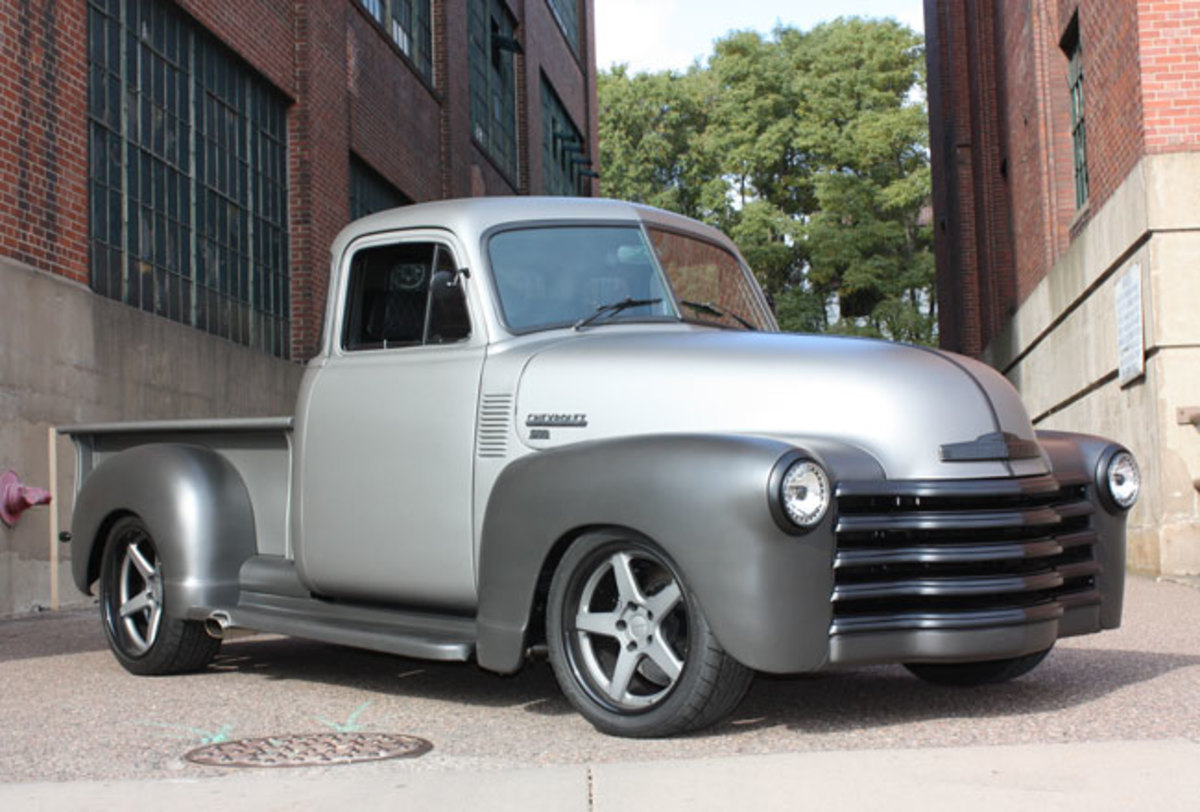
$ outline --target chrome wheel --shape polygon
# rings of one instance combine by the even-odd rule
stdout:
[[[116,520],[108,533],[102,555],[99,583],[99,594],[103,627],[115,657],[130,672],[144,675],[180,673],[201,669],[212,659],[221,643],[204,633],[202,623],[173,616],[167,607],[164,557],[145,523],[139,517],[128,515]]]
[[[120,540],[125,546],[118,574],[118,601],[117,610],[131,654],[142,655],[152,647],[157,638],[162,618],[163,594],[161,566],[153,546],[145,535],[134,532],[133,537]]]
[[[654,705],[670,693],[680,676],[687,653],[687,613],[678,581],[662,561],[647,553],[620,551],[606,556],[596,563],[581,587],[574,616],[573,650],[582,675],[604,701],[621,710],[638,710]]]
[[[559,561],[549,586],[546,611],[547,648],[556,678],[568,701],[599,730],[619,736],[659,737],[703,728],[725,717],[737,706],[750,684],[752,672],[725,653],[714,636],[698,601],[672,560],[650,540],[624,529],[591,531],[573,542]]]

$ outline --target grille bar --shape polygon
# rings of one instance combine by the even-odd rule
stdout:
[[[942,597],[971,596],[1042,591],[1063,586],[1064,577],[1056,571],[1051,570],[1024,577],[980,577],[938,578],[868,582],[835,586],[832,599],[835,603],[849,600],[915,596]]]
[[[989,561],[1020,560],[1044,558],[1062,554],[1064,547],[1060,540],[1044,539],[1024,543],[996,544],[929,545],[886,549],[872,548],[839,550],[836,555],[834,565],[837,570],[860,566],[871,566],[918,563],[937,564],[970,563]]]
[[[1028,623],[1060,616],[1065,608],[1099,601],[1096,579],[1100,572],[1093,550],[1098,538],[1091,524],[1094,508],[1085,479],[1057,480],[1049,475],[1016,479],[839,483],[838,492],[832,634],[920,629],[965,629]]]

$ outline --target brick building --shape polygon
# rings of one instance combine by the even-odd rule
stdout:
[[[1131,517],[1129,563],[1135,570],[1200,575],[1200,437],[1194,417],[1200,404],[1200,32],[1200,0],[1037,0],[1032,2],[925,0],[938,279],[942,345],[983,359],[1004,372],[1021,391],[1038,428],[1089,431],[1118,438],[1133,448],[1143,466],[1143,498]]]
[[[380,208],[437,198],[503,194],[592,194],[597,180],[589,164],[597,129],[592,0],[21,0],[0,5],[0,471],[15,468],[27,482],[47,486],[52,453],[60,469],[58,516],[66,524],[73,481],[70,445],[49,439],[49,427],[76,422],[291,413],[302,362],[313,353],[321,329],[331,240],[350,219]],[[64,583],[63,603],[78,600],[61,561],[52,577],[48,511],[32,511],[13,529],[0,525],[0,615],[50,603],[53,582]]]

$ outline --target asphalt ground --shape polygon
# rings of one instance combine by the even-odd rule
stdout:
[[[986,688],[952,689],[923,684],[898,666],[835,671],[802,677],[757,679],[746,700],[728,722],[697,735],[661,741],[622,740],[598,734],[573,712],[559,693],[548,665],[539,662],[511,677],[499,677],[469,665],[434,664],[270,635],[226,641],[216,663],[202,674],[148,679],[127,674],[107,652],[96,610],[41,614],[0,623],[0,799],[60,782],[111,782],[169,779],[168,786],[239,788],[254,776],[315,786],[372,782],[444,784],[447,773],[470,777],[477,789],[532,774],[527,786],[570,784],[590,809],[605,797],[591,783],[604,775],[622,775],[627,786],[671,780],[700,764],[706,775],[755,773],[780,760],[811,753],[810,768],[829,761],[832,775],[845,755],[889,759],[901,775],[915,774],[904,758],[924,759],[927,769],[995,747],[1055,770],[1059,752],[1066,770],[1078,753],[1103,753],[1116,767],[1142,759],[1164,774],[1143,771],[1143,779],[1170,795],[1174,763],[1200,763],[1200,588],[1133,576],[1128,579],[1124,624],[1120,630],[1062,641],[1038,669],[1015,682]],[[189,750],[213,742],[333,731],[368,731],[414,735],[432,741],[433,749],[418,758],[331,767],[274,770],[207,767],[183,760]],[[1049,748],[1055,744],[1099,747]]]

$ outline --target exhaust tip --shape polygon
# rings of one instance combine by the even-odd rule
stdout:
[[[230,626],[231,620],[227,613],[220,612],[215,612],[204,620],[204,631],[211,637],[215,639],[220,640],[224,638],[226,633],[226,629]]]

